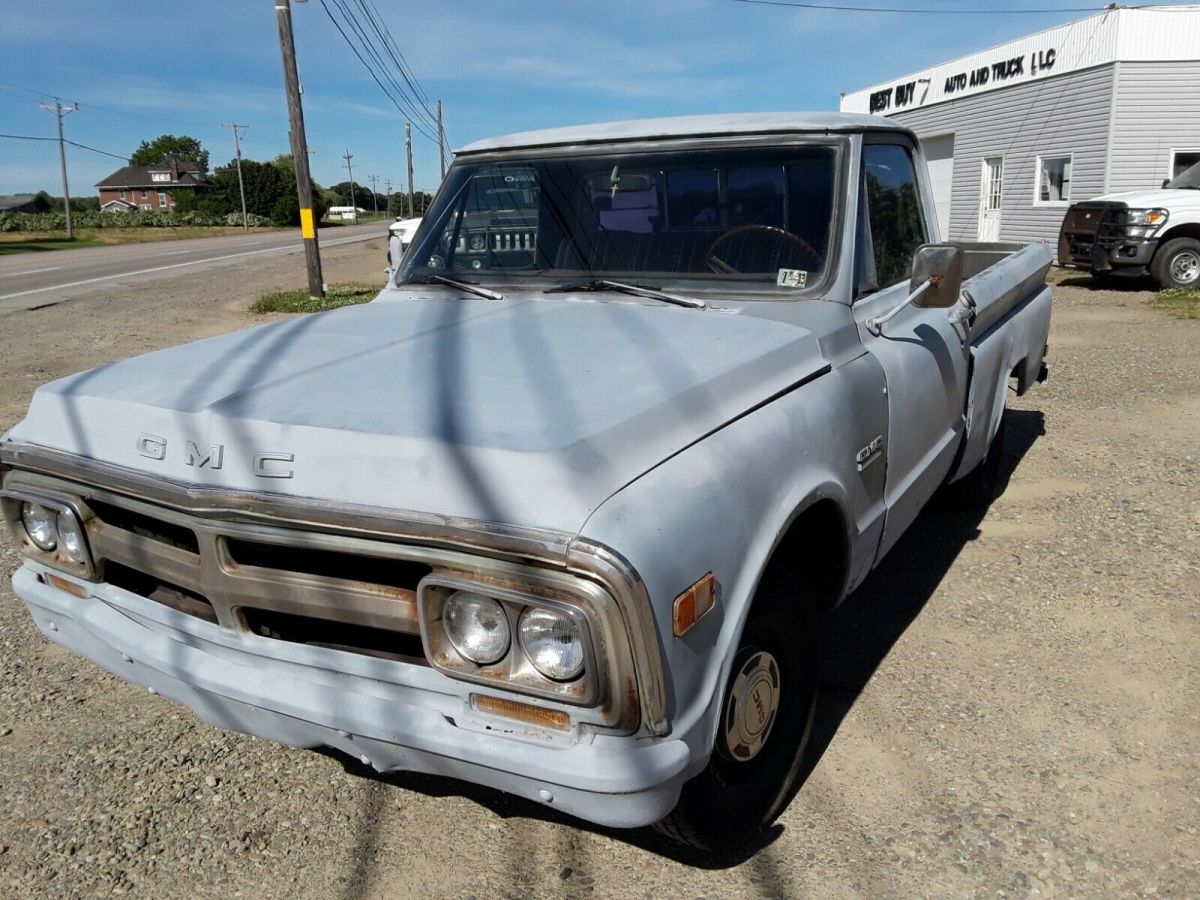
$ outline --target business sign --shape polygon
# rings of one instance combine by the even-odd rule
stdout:
[[[948,73],[944,76],[915,78],[869,92],[868,109],[871,114],[881,115],[921,106],[928,102],[935,102],[982,90],[1018,83],[1040,76],[1051,74],[1058,56],[1057,48],[1051,47],[1020,55],[1006,57],[961,71]]]

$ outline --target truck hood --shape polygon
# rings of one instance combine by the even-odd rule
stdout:
[[[368,305],[294,319],[142,356],[55,381],[36,390],[28,415],[7,438],[147,472],[170,480],[577,533],[593,510],[608,497],[660,462],[766,400],[828,369],[813,335],[804,328],[733,313],[570,297],[514,297],[502,303],[451,295],[448,289],[433,297],[389,290]]]
[[[1159,190],[1140,191],[1109,194],[1095,198],[1096,201],[1125,203],[1128,208],[1165,208],[1171,211],[1186,209],[1200,209],[1200,190],[1190,189],[1157,189]]]

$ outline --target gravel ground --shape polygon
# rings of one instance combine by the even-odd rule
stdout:
[[[827,672],[806,784],[765,841],[737,860],[685,854],[650,832],[617,833],[594,829],[492,791],[427,777],[376,778],[331,755],[293,750],[205,726],[183,708],[141,691],[42,640],[6,584],[0,590],[0,890],[14,896],[478,897],[1120,896],[1186,897],[1200,895],[1200,706],[1197,541],[1200,531],[1200,323],[1173,320],[1148,308],[1149,292],[1095,290],[1069,282],[1058,289],[1051,343],[1052,381],[1011,404],[1006,491],[983,518],[933,507],[830,623]],[[295,260],[261,260],[217,273],[102,291],[57,307],[0,318],[0,431],[18,419],[37,383],[89,366],[253,323],[245,308],[263,291],[303,285]],[[382,240],[328,251],[327,280],[381,280]],[[0,568],[15,569],[15,554],[4,539]]]

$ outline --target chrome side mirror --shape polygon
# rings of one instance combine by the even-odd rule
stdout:
[[[918,248],[914,255],[910,285],[910,295],[916,295],[912,301],[915,305],[926,308],[949,308],[957,303],[963,279],[964,253],[960,247],[948,244],[927,244]],[[924,290],[917,294],[922,284],[927,284]]]

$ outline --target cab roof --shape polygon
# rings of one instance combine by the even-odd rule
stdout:
[[[635,140],[725,136],[732,135],[807,132],[830,133],[884,130],[912,134],[905,126],[886,118],[861,114],[826,112],[782,112],[778,113],[741,113],[630,120],[525,132],[488,138],[474,142],[455,152],[461,155],[508,149],[543,147]]]

